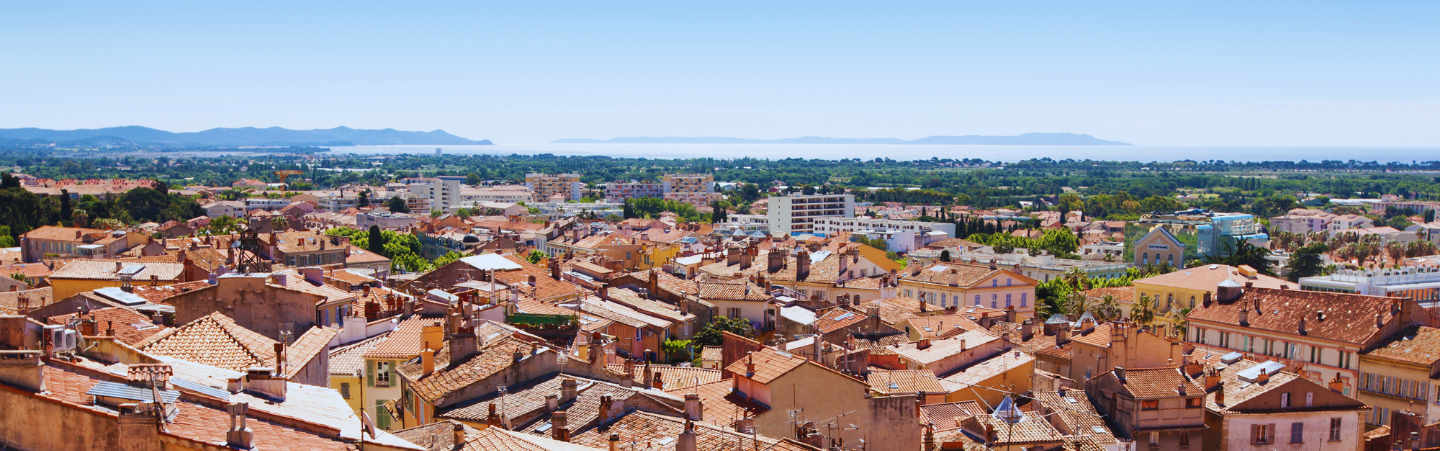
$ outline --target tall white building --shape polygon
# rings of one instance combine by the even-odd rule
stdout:
[[[860,217],[823,217],[812,220],[812,228],[814,232],[829,235],[845,232],[866,235],[871,238],[884,238],[890,246],[890,250],[901,252],[908,252],[933,242],[953,237],[955,232],[955,223],[947,223],[883,219]]]
[[[774,234],[779,233],[815,233],[814,222],[820,218],[854,218],[855,202],[853,194],[818,194],[816,195],[797,195],[769,198],[768,214],[770,232]]]
[[[409,185],[410,193],[415,196],[429,199],[433,209],[444,209],[459,203],[461,186],[464,177],[441,176],[436,178],[418,181]]]

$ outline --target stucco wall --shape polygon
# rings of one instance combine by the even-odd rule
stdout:
[[[0,385],[0,411],[5,419],[0,422],[0,437],[16,448],[38,450],[69,450],[82,451],[119,449],[119,431],[117,418],[85,409],[63,405],[51,400],[37,398],[21,389]]]
[[[283,288],[268,284],[262,276],[220,277],[217,285],[189,292],[173,297],[167,302],[176,308],[176,324],[185,324],[217,311],[235,320],[237,324],[279,342],[281,323],[293,323],[295,339],[315,325],[317,301],[322,300],[320,296]]]

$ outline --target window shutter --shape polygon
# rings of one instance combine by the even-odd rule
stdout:
[[[1275,443],[1274,437],[1275,431],[1275,424],[1270,424],[1268,428],[1267,427],[1267,432],[1266,443],[1271,444]]]
[[[367,360],[366,363],[366,382],[368,387],[374,387],[375,371],[375,365],[373,361]]]
[[[1251,444],[1259,444],[1261,439],[1259,435],[1260,427],[1259,425],[1251,425],[1251,439],[1252,437]]]
[[[388,365],[388,369],[389,377],[388,379],[391,383],[393,387],[397,385],[399,380],[396,373],[396,365],[392,363],[392,364]]]

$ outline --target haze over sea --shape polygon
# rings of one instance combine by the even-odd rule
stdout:
[[[972,158],[990,161],[1011,162],[1039,158],[1116,161],[1165,162],[1184,160],[1261,161],[1290,161],[1355,160],[1385,163],[1440,160],[1440,147],[1390,148],[1368,147],[1268,147],[1246,146],[1107,146],[859,144],[544,144],[458,145],[411,145],[331,147],[331,152],[364,155],[433,154],[438,147],[446,154],[463,155],[528,155],[551,154],[559,156],[599,156],[637,158],[709,158],[726,159],[750,157],[760,159],[862,159],[887,158],[903,161],[937,158],[963,159]]]

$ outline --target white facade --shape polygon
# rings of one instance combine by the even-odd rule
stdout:
[[[369,212],[355,215],[357,228],[364,230],[368,229],[372,224],[382,229],[393,230],[400,230],[412,227],[417,223],[417,219],[413,216],[405,214],[388,214],[382,213]]]
[[[955,224],[904,220],[878,219],[862,217],[823,217],[812,220],[813,232],[829,235],[844,232],[878,236],[887,240],[891,250],[899,252],[908,252],[936,241],[951,238],[955,233]]]
[[[248,198],[244,200],[247,211],[259,209],[269,211],[273,211],[281,209],[287,206],[292,202],[288,199],[282,198],[275,199],[269,198]]]
[[[770,197],[768,212],[769,227],[772,234],[815,233],[814,224],[817,219],[826,218],[854,218],[855,202],[853,194],[829,194],[827,195],[799,195]]]
[[[203,207],[206,211],[206,216],[213,218],[222,216],[243,217],[246,211],[246,203],[238,201],[219,201],[208,204]]]
[[[715,225],[719,228],[727,230],[741,230],[750,233],[757,231],[769,232],[769,218],[765,215],[748,215],[736,214],[734,215],[728,215],[725,222]]]
[[[451,178],[439,178],[435,179],[428,179],[424,182],[412,183],[409,187],[410,193],[414,196],[429,199],[433,209],[444,209],[458,203],[460,199],[461,179]]]
[[[1440,301],[1440,268],[1422,267],[1403,267],[1393,269],[1341,270],[1327,276],[1321,276],[1300,278],[1299,283],[1302,290],[1352,293],[1364,295],[1404,297],[1409,297],[1425,305]]]
[[[483,202],[517,203],[530,202],[534,193],[530,190],[518,185],[516,186],[477,188],[462,188],[460,192],[460,205],[472,205]]]

